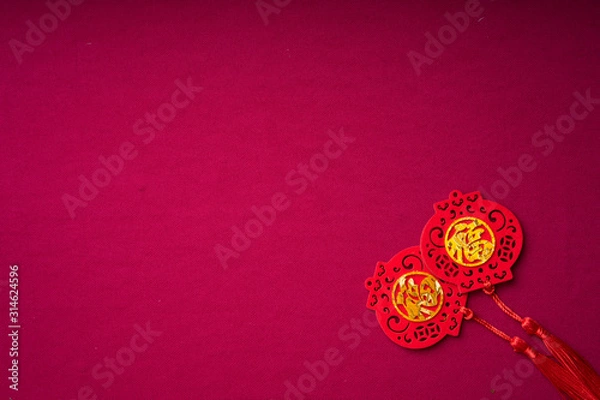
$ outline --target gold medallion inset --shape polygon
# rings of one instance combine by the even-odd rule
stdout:
[[[495,237],[490,227],[483,221],[477,218],[471,217],[466,217],[458,219],[451,224],[445,235],[445,247],[450,257],[457,263],[463,266],[470,267],[475,267],[484,263],[490,259],[494,252],[495,246]]]
[[[443,305],[444,295],[443,290],[438,280],[431,274],[424,272],[417,271],[404,274],[396,281],[392,290],[392,302],[396,310],[405,318],[410,321],[417,322],[421,322],[426,321],[432,318],[439,312]]]

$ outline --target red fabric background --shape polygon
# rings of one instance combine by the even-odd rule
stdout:
[[[1,176],[0,249],[2,316],[8,312],[8,265],[20,266],[20,391],[9,391],[6,376],[1,389],[14,399],[75,399],[88,386],[98,399],[284,399],[287,381],[312,386],[304,364],[327,358],[336,361],[307,394],[287,398],[342,399],[559,399],[558,395],[539,372],[528,371],[506,344],[473,322],[465,322],[461,334],[424,351],[409,351],[393,344],[366,314],[364,280],[372,274],[376,262],[389,260],[398,250],[418,244],[421,229],[433,213],[432,204],[445,198],[453,188],[466,192],[482,188],[521,218],[526,243],[512,280],[497,290],[520,314],[533,316],[600,367],[597,249],[600,104],[558,141],[547,136],[535,147],[536,133],[569,112],[576,91],[600,98],[599,9],[597,1],[481,1],[482,13],[417,74],[406,53],[424,53],[427,32],[437,33],[448,22],[443,14],[464,11],[466,1],[291,1],[268,16],[265,24],[254,1],[86,1],[80,5],[18,63],[10,45],[11,38],[25,43],[28,19],[38,24],[48,9],[43,1],[5,2],[0,6],[1,33],[0,164]],[[232,229],[254,218],[250,208],[264,206],[278,191],[286,194],[290,207],[277,213],[275,221],[224,269],[214,250],[217,244],[231,248]],[[122,143],[131,141],[137,154],[72,220],[61,198],[65,194],[78,196],[80,174],[89,179],[101,165],[97,158],[116,154]],[[157,110],[187,78],[204,89],[147,145],[132,129],[137,120]],[[355,140],[299,195],[301,184],[288,185],[286,175],[311,159],[339,129]],[[119,353],[123,357],[145,323],[160,333],[106,389],[92,374],[94,367]],[[509,333],[521,335],[521,329],[479,292],[470,296],[468,305]],[[514,167],[525,153],[536,163],[514,186],[500,183],[499,170]],[[8,338],[4,335],[0,370],[8,368]],[[508,379],[517,367],[526,378]]]

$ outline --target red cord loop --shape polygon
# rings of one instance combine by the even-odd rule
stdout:
[[[494,285],[492,285],[490,281],[487,281],[484,283],[483,292],[489,295],[493,294],[495,292],[495,288]]]
[[[549,332],[541,326],[536,321],[529,317],[525,317],[522,322],[522,327],[527,333],[531,335],[535,335],[542,339],[548,338]]]
[[[461,307],[460,311],[464,314],[465,321],[466,320],[470,320],[473,318],[474,314],[472,310],[466,307]]]

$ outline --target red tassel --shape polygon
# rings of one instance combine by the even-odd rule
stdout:
[[[528,317],[522,318],[503,302],[495,292],[494,286],[487,281],[483,290],[486,294],[490,295],[494,302],[509,316],[519,322],[525,331],[531,335],[535,335],[540,338],[551,353],[560,363],[566,369],[577,379],[581,381],[595,396],[600,397],[600,377],[589,363],[568,345],[557,337],[553,335],[543,328],[534,320]]]
[[[516,337],[512,338],[505,333],[488,322],[474,315],[473,311],[466,307],[461,307],[461,311],[464,315],[465,320],[473,320],[492,332],[499,337],[509,342],[515,351],[524,354],[529,357],[544,376],[561,392],[575,400],[600,400],[600,398],[582,381],[575,376],[572,371],[533,349],[523,339]]]
[[[534,320],[528,317],[524,317],[522,323],[523,328],[529,335],[535,335],[541,339],[554,357],[566,368],[585,384],[591,392],[600,398],[600,377],[589,363],[569,346],[557,337],[550,333],[542,327]]]
[[[536,351],[532,348],[522,339],[517,337],[510,338],[510,344],[517,353],[522,353],[531,359],[534,364],[547,379],[560,391],[574,400],[598,400],[600,398],[590,391],[590,389],[580,381],[573,378],[571,372],[543,354]]]

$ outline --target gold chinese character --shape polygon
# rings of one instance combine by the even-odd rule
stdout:
[[[430,274],[423,272],[412,272],[404,275],[397,280],[393,290],[393,302],[396,309],[402,316],[409,320],[418,322],[428,320],[434,317],[439,311],[443,303],[443,291],[439,282]]]
[[[466,217],[456,220],[450,227],[446,233],[445,245],[449,255],[456,262],[464,266],[473,267],[480,265],[486,262],[493,254],[495,246],[495,240],[492,231],[486,223],[479,219],[471,217]]]

